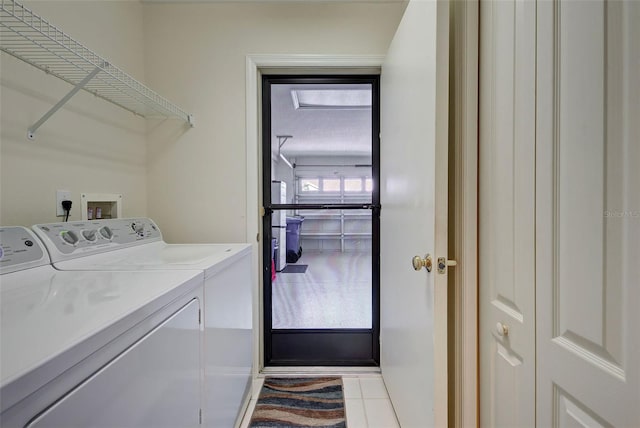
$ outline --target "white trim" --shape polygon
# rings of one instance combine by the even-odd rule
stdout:
[[[255,71],[262,68],[293,68],[306,67],[329,68],[355,68],[380,67],[384,59],[384,55],[329,55],[307,54],[253,54],[247,56],[247,66],[253,65]]]
[[[435,257],[449,257],[449,191],[454,189],[449,189],[449,132],[450,116],[449,112],[450,100],[449,88],[450,70],[450,25],[451,14],[449,2],[438,1],[436,12],[436,54],[435,61],[436,78],[435,163],[435,235]],[[448,300],[448,276],[434,273],[434,319],[433,323],[434,345],[434,427],[449,427],[449,406],[453,404],[449,396],[449,376],[450,364],[449,335],[453,325],[449,321],[450,304]]]
[[[295,376],[299,375],[304,376],[325,376],[323,375],[340,376],[369,375],[380,375],[381,371],[379,367],[331,367],[327,366],[307,367],[303,366],[301,367],[294,366],[290,367],[267,367],[262,370],[259,376],[261,377],[273,375],[280,375]]]
[[[263,369],[262,292],[262,277],[260,268],[261,264],[262,254],[260,250],[262,237],[253,241],[261,231],[260,209],[261,197],[260,181],[261,173],[260,152],[260,110],[259,106],[260,96],[260,82],[261,70],[269,68],[288,70],[295,69],[297,74],[318,72],[324,69],[340,69],[345,72],[358,69],[374,68],[379,69],[383,63],[384,55],[322,55],[288,54],[251,54],[246,57],[246,172],[247,179],[246,220],[247,229],[246,236],[246,242],[253,242],[253,272],[257,272],[257,278],[254,278],[254,305],[253,309],[254,319],[253,323],[254,331],[254,378]]]
[[[455,202],[453,215],[454,231],[453,256],[459,263],[451,285],[454,290],[454,323],[452,327],[455,340],[453,353],[454,375],[454,419],[452,423],[458,427],[479,427],[478,410],[478,262],[478,193],[478,53],[479,31],[479,0],[468,0],[463,2],[454,2],[452,22],[453,28],[452,52],[453,66],[451,70],[453,107],[452,115],[454,134],[450,142],[454,147],[453,193]]]

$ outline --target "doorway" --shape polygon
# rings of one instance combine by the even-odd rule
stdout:
[[[379,215],[380,211],[379,172],[379,75],[314,76],[268,75],[262,77],[262,172],[264,217],[263,226],[265,237],[263,241],[264,366],[379,366]]]

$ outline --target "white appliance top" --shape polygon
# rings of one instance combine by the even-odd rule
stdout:
[[[51,380],[60,373],[81,361],[100,347],[120,335],[156,310],[191,290],[203,285],[203,272],[199,270],[178,270],[158,272],[118,272],[58,271],[49,264],[15,270],[16,265],[24,265],[24,252],[19,255],[0,278],[0,335],[2,343],[0,350],[0,392],[2,396],[1,411],[6,409]],[[20,248],[28,230],[6,232],[9,228],[2,228],[1,243],[4,252],[6,248]],[[33,244],[28,251],[37,254],[36,248],[46,254],[38,240],[33,236]],[[100,341],[89,340],[98,334],[102,337]]]
[[[7,273],[40,266],[49,265],[51,262],[46,251],[39,241],[28,228],[20,227],[16,226],[14,227],[0,227],[0,274]]]
[[[204,271],[205,279],[220,271],[243,255],[250,253],[250,244],[167,244],[163,242],[156,242],[148,245],[123,249],[120,251],[98,254],[91,256],[55,263],[55,267],[62,270],[129,270],[146,271],[174,269],[196,269]]]
[[[251,245],[243,243],[227,244],[168,244],[162,241],[159,229],[151,219],[139,218],[127,219],[61,223],[34,226],[34,230],[43,240],[57,269],[66,270],[137,270],[197,269],[205,271],[205,277],[209,277],[232,263],[240,257],[251,252]],[[109,240],[101,236],[92,242],[84,237],[86,230],[95,230],[100,235],[107,227],[113,234]]]

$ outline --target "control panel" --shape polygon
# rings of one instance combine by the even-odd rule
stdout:
[[[33,235],[31,231],[23,227],[0,227],[0,273],[6,273],[49,264],[51,263],[46,252],[39,239]]]
[[[67,222],[33,225],[34,232],[43,240],[54,262],[67,259],[153,242],[162,240],[161,232],[155,223],[150,218],[130,218],[126,219],[90,220],[79,222]]]

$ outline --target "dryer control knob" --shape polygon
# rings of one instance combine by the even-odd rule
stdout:
[[[63,241],[64,242],[70,245],[74,246],[78,243],[79,239],[75,232],[71,231],[61,231],[60,235]]]
[[[84,230],[82,231],[82,235],[86,240],[90,242],[94,242],[97,240],[97,236],[96,235],[97,231],[94,229],[90,230]]]
[[[99,229],[100,236],[101,235],[104,239],[111,240],[113,237],[113,233],[109,227],[105,226],[104,226]]]

